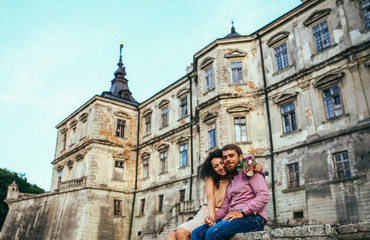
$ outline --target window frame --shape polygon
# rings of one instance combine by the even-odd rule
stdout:
[[[122,200],[114,199],[114,206],[113,211],[114,209],[113,214],[115,216],[122,216]]]
[[[188,111],[188,97],[186,96],[180,99],[180,118],[184,118],[188,116],[189,116]],[[184,111],[184,105],[186,109],[185,110],[185,114]]]
[[[143,173],[142,177],[143,179],[148,178],[149,178],[149,159],[150,157],[148,156],[146,156],[142,158],[143,162]]]
[[[336,180],[340,180],[349,178],[353,177],[353,175],[351,165],[351,160],[348,151],[343,151],[341,152],[337,152],[332,154],[334,170],[334,175]],[[337,157],[335,156],[340,156],[342,165],[344,165],[344,169],[343,171],[345,175],[344,177],[340,177],[338,167],[337,161]],[[348,164],[348,168],[345,166],[344,159]],[[345,159],[343,157],[344,153],[348,157]],[[349,171],[349,177],[347,174]]]
[[[188,143],[181,143],[179,147],[180,155],[180,167],[186,167],[188,164]],[[184,165],[183,156],[184,155],[186,156],[185,163]],[[182,146],[186,146],[186,149],[182,150],[182,148],[181,150]]]
[[[279,105],[281,118],[282,122],[283,134],[288,134],[294,132],[298,130],[298,126],[296,109],[295,105],[294,100],[290,100],[292,101],[287,101]],[[294,110],[288,110],[287,112],[283,112],[283,107],[286,106],[290,106],[288,105],[293,105]],[[286,122],[284,117],[287,116],[288,116],[288,118],[289,128],[292,130],[286,131],[285,121]],[[295,129],[293,129],[293,122],[291,113],[293,112],[294,113],[295,127]]]
[[[158,195],[158,212],[161,213],[163,212],[164,202],[164,194],[160,194],[162,195]]]
[[[208,149],[212,149],[216,147],[217,147],[217,135],[216,128],[217,130],[216,121],[212,121],[212,122],[207,123],[207,135],[208,145]],[[214,133],[213,138],[212,136],[213,141],[211,141],[211,139],[210,132],[213,131]],[[210,127],[214,126],[210,131]],[[214,143],[212,146],[211,143]]]
[[[331,29],[331,25],[327,16],[319,21],[316,21],[312,23],[310,27],[312,43],[313,47],[314,53],[320,53],[328,49],[334,45],[332,33]],[[318,45],[317,47],[316,40],[314,31],[314,27],[316,27],[320,25],[325,22],[326,22],[327,26],[327,29],[330,42],[330,45],[329,45],[318,50]],[[323,40],[324,39],[321,39],[321,43]],[[322,32],[321,30],[320,33]]]
[[[233,61],[230,61],[231,80],[231,84],[235,85],[240,84],[244,84],[243,69],[243,61],[238,59],[233,59]],[[233,66],[233,63],[240,63],[240,67],[236,66]],[[234,79],[234,75],[235,75],[238,77],[236,78],[241,77],[241,79]],[[234,70],[236,70],[236,74],[234,74]],[[236,81],[239,80],[238,82]]]
[[[204,69],[205,81],[205,91],[206,93],[211,91],[215,89],[215,83],[214,78],[213,67],[212,65],[210,66],[209,67]],[[209,76],[211,76],[211,81],[209,81]],[[211,84],[208,84],[209,83]]]
[[[144,130],[145,128],[144,132],[145,130],[145,135],[147,135],[151,134],[151,124],[152,120],[151,122],[152,115],[151,114],[147,114],[149,115],[144,116],[144,122],[145,126]]]
[[[369,7],[367,8],[370,8],[370,0],[361,0],[363,1],[359,1],[359,7],[361,14],[362,21],[364,29],[366,30],[370,30],[370,11],[368,12],[369,22],[368,24],[366,21],[366,19],[364,14],[364,10],[362,4],[363,2],[368,1]]]
[[[248,142],[248,133],[247,120],[247,116],[243,115],[234,115],[232,116],[234,127],[234,139],[236,143],[244,143]],[[244,134],[245,132],[245,141],[242,140],[243,137],[242,134],[240,136],[240,140],[242,141],[238,141],[236,131],[236,124],[235,122],[236,118],[244,118],[245,124],[244,122],[245,129]],[[240,133],[244,133],[243,132],[243,130],[241,127],[240,129]],[[241,123],[238,124],[241,125]]]
[[[300,170],[298,161],[293,163],[289,164],[286,165],[287,171],[287,188],[291,189],[292,188],[296,188],[301,186],[300,179]],[[293,171],[291,173],[290,169],[290,165],[291,166],[293,167]],[[294,175],[294,179],[292,179],[292,175]],[[296,168],[297,165],[297,170]],[[295,184],[292,184],[293,183]]]
[[[321,91],[325,112],[326,119],[329,120],[334,119],[338,117],[343,116],[345,113],[343,98],[341,92],[341,86],[338,84],[333,84],[331,85],[320,89]],[[333,114],[334,114],[331,118],[330,113],[330,109],[328,109],[329,107],[327,104],[327,99],[331,99],[331,103],[333,108]],[[340,104],[340,108],[335,108],[335,100],[333,99],[338,96],[339,96]],[[334,88],[334,87],[338,88],[338,91],[335,93],[331,93],[332,88]],[[325,96],[325,91],[328,90],[329,90],[331,94],[330,96]],[[340,114],[336,114],[336,110],[337,111],[341,109],[341,113]]]
[[[186,191],[187,190],[183,189],[179,191],[179,200],[180,204],[181,202],[185,202],[186,200]]]
[[[161,128],[164,128],[169,126],[169,106],[167,105],[165,106],[164,106],[160,108],[161,122]],[[167,114],[164,114],[164,110],[167,109],[165,113]],[[164,117],[165,116],[167,117]]]
[[[140,199],[139,214],[137,215],[141,216],[144,216],[145,212],[145,198],[141,199]]]
[[[122,118],[117,118],[116,125],[116,132],[115,136],[119,138],[125,138],[126,121],[127,120],[120,119]]]
[[[168,150],[164,150],[159,152],[160,156],[160,174],[162,174],[167,173],[168,165]]]
[[[279,72],[284,70],[290,67],[291,66],[290,61],[290,54],[289,46],[287,43],[287,39],[284,40],[286,41],[280,41],[273,46],[272,45],[272,49],[274,57],[275,64],[274,64],[276,72]],[[286,46],[285,49],[287,64],[288,65],[282,64],[286,61],[282,60],[284,59],[284,55],[280,52],[279,56],[283,57],[281,58],[282,68],[279,68],[279,66],[277,56],[277,51],[276,49],[281,47],[284,45]]]

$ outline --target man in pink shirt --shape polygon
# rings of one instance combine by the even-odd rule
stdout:
[[[204,239],[208,240],[213,239],[230,239],[233,235],[237,233],[258,231],[262,231],[267,221],[267,210],[266,205],[270,199],[268,188],[264,176],[261,174],[255,174],[250,177],[245,177],[242,173],[237,171],[237,166],[242,156],[242,152],[239,146],[235,144],[228,144],[222,148],[225,166],[231,177],[231,181],[228,186],[225,199],[221,209],[216,212],[216,219],[212,219],[212,216],[207,216],[205,220],[206,224],[199,227],[192,232],[191,236],[191,240]]]

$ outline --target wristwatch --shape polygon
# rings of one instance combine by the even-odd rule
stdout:
[[[243,217],[246,216],[243,210],[244,209],[239,209],[238,211],[243,214]]]

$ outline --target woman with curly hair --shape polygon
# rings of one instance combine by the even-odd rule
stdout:
[[[189,221],[182,224],[172,232],[168,234],[166,240],[175,240],[190,239],[191,233],[194,229],[204,224],[204,220],[207,215],[209,215],[215,218],[215,212],[222,206],[226,194],[226,190],[229,183],[229,178],[226,171],[223,160],[222,154],[222,150],[218,149],[210,153],[202,165],[200,171],[200,179],[206,179],[205,188],[206,197],[205,201],[203,205],[194,218]]]

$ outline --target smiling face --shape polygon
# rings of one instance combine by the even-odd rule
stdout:
[[[225,176],[227,173],[226,169],[225,168],[224,162],[222,158],[213,158],[211,162],[211,164],[214,170],[217,174],[221,176]]]
[[[238,155],[236,151],[234,150],[224,150],[223,153],[223,159],[225,166],[226,169],[228,173],[235,173],[237,168],[238,162],[239,164],[239,159],[242,158],[242,155]]]

